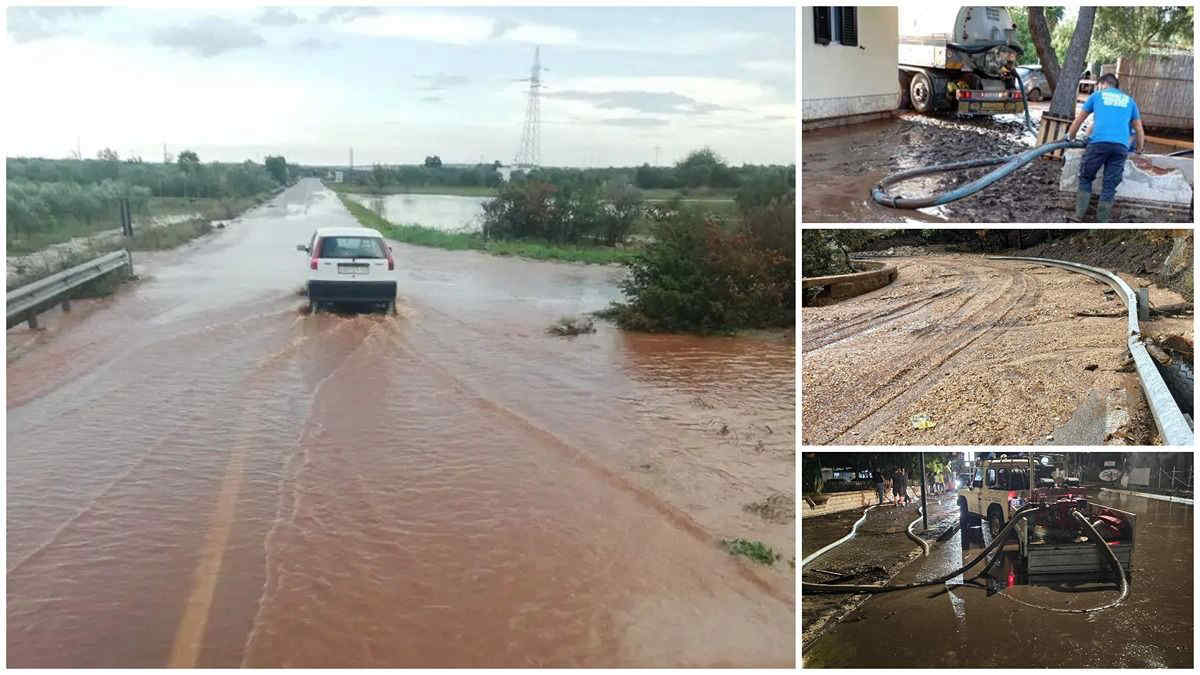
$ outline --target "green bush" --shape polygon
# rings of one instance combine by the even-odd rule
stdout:
[[[658,212],[652,241],[629,265],[629,276],[620,284],[628,302],[614,304],[599,315],[614,319],[622,328],[652,332],[726,332],[747,328],[789,327],[795,324],[795,192],[790,191],[773,199],[766,205],[743,215],[742,223],[730,233],[719,221],[682,206]]]

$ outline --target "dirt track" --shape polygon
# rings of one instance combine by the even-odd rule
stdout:
[[[1117,311],[1124,307],[1106,287],[1081,275],[1019,262],[986,260],[983,256],[943,255],[894,259],[901,275],[888,287],[830,306],[803,308],[803,442],[807,444],[1043,444],[1090,397],[1101,402],[1110,415],[1129,420],[1116,435],[1131,441],[1151,442],[1154,430],[1134,374],[1116,372],[1126,352],[1120,318],[1075,317],[1073,313],[1086,310]],[[910,417],[928,413],[936,427],[914,430]],[[1179,301],[1174,292],[1151,289],[1152,303]]]

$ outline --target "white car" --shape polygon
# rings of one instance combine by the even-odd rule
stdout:
[[[357,227],[317,228],[307,244],[296,245],[298,250],[309,254],[306,288],[311,310],[314,314],[324,305],[336,304],[367,305],[385,309],[394,314],[397,288],[394,257],[381,234],[374,229]]]

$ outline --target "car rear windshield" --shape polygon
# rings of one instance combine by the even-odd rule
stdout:
[[[321,238],[319,252],[319,258],[386,258],[386,253],[382,240],[372,237],[345,236],[330,236]]]

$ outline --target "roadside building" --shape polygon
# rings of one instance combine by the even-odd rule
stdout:
[[[898,108],[900,96],[898,74],[899,19],[897,6],[859,6],[855,7],[805,7],[801,9],[802,129],[849,124],[885,117]]]

